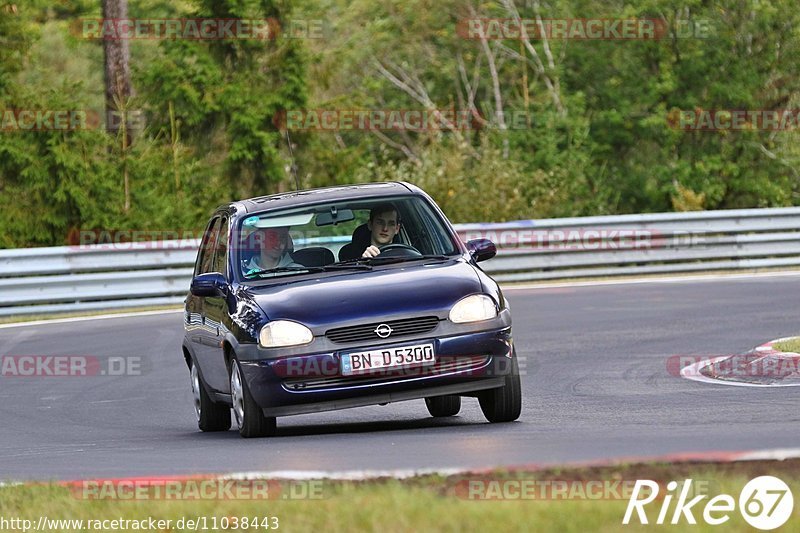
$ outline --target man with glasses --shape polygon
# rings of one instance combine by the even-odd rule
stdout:
[[[370,245],[363,251],[362,258],[371,258],[375,257],[381,253],[381,248],[392,243],[394,238],[398,233],[400,229],[400,219],[399,214],[395,206],[390,203],[383,203],[372,208],[367,226],[370,232]]]

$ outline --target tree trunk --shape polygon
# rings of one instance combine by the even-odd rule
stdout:
[[[127,39],[114,39],[106,38],[103,42],[105,61],[104,69],[105,79],[105,91],[107,131],[116,136],[121,126],[121,117],[127,113],[125,108],[129,100],[134,94],[130,79],[130,62],[129,44]],[[103,19],[107,21],[112,20],[117,25],[120,19],[127,19],[127,0],[102,0]]]
[[[124,213],[130,209],[130,187],[127,168],[125,160],[132,138],[132,133],[128,119],[129,111],[127,107],[131,98],[134,94],[130,78],[130,62],[129,44],[127,39],[113,39],[107,38],[103,40],[104,56],[106,127],[109,134],[120,139],[123,163]],[[127,19],[127,0],[102,0],[102,9],[104,21],[117,25],[121,19]]]

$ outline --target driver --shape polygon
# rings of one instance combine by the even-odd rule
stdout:
[[[256,228],[248,237],[248,244],[251,249],[259,250],[259,254],[254,255],[244,266],[244,271],[249,275],[264,270],[282,267],[302,266],[294,262],[289,252],[290,248],[289,227],[273,227],[271,228]]]
[[[400,229],[400,217],[396,207],[390,203],[384,203],[376,206],[370,211],[370,215],[368,223],[368,228],[370,232],[370,244],[365,250],[362,255],[363,258],[371,258],[375,257],[381,253],[381,248],[392,243],[394,238],[398,233]]]

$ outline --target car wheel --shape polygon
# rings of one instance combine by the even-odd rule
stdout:
[[[521,393],[521,388],[518,364],[516,353],[514,353],[512,359],[512,369],[510,374],[505,377],[505,383],[503,387],[498,388],[486,391],[479,396],[479,401],[482,412],[488,421],[493,423],[500,422],[509,422],[518,419],[521,413],[521,406],[522,402]]]
[[[200,376],[199,370],[196,363],[192,360],[190,373],[195,412],[198,422],[199,429],[204,432],[209,432],[228,431],[231,426],[231,421],[230,408],[226,405],[213,402],[208,394]]]
[[[434,417],[445,417],[454,416],[459,413],[461,406],[461,397],[457,395],[448,395],[444,396],[425,398],[425,402],[430,415]]]
[[[242,437],[251,438],[274,436],[276,429],[276,417],[265,417],[263,412],[253,398],[243,377],[239,362],[234,358],[231,364],[231,375],[230,380],[234,419]]]

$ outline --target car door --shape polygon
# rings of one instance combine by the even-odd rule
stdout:
[[[216,390],[220,390],[214,384],[219,381],[214,378],[214,371],[213,358],[215,354],[214,347],[216,341],[216,327],[212,327],[207,320],[206,302],[207,298],[189,294],[186,304],[189,337],[193,352],[203,378],[210,387]],[[222,216],[215,216],[209,223],[202,239],[193,276],[213,272],[215,251],[222,220]]]
[[[220,296],[204,297],[203,314],[205,321],[205,332],[204,353],[206,358],[203,368],[205,381],[214,389],[223,392],[229,392],[229,380],[228,371],[224,357],[223,346],[226,330],[226,317],[228,310],[226,298]],[[224,214],[220,220],[218,235],[214,248],[214,257],[209,271],[222,274],[229,284],[231,280],[227,265],[228,261],[229,218]]]
[[[204,326],[203,315],[203,298],[194,295],[190,292],[185,301],[185,311],[184,322],[187,338],[191,346],[192,351],[197,357],[198,344],[200,340],[199,330]],[[214,246],[212,240],[216,238],[217,230],[219,223],[219,217],[213,217],[207,225],[202,237],[193,272],[194,277],[208,270],[209,262],[213,261]]]

